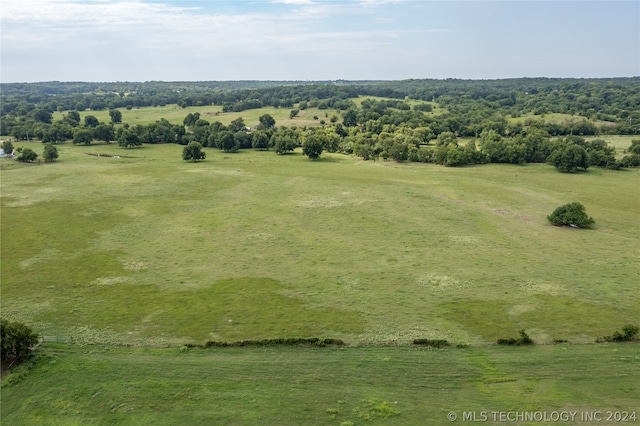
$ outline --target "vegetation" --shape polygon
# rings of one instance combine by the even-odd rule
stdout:
[[[451,345],[450,344],[447,340],[441,339],[427,339],[422,338],[418,339],[414,339],[413,342],[414,345],[421,345],[439,348],[447,347]]]
[[[64,145],[64,162],[57,167],[29,167],[9,159],[0,159],[2,206],[2,314],[35,325],[41,334],[72,336],[78,341],[142,344],[176,344],[297,337],[339,338],[350,344],[395,342],[408,345],[416,338],[444,339],[458,343],[489,344],[517,329],[526,329],[537,343],[549,343],[557,337],[576,343],[591,342],[623,323],[634,323],[639,308],[636,287],[637,200],[627,195],[637,190],[640,169],[623,172],[596,168],[580,175],[561,174],[545,164],[491,164],[480,167],[449,169],[429,164],[368,162],[328,151],[312,167],[299,148],[281,157],[270,151],[247,150],[236,154],[210,156],[196,168],[181,159],[182,145],[152,144],[127,156],[114,144]],[[562,233],[546,225],[549,212],[576,196],[601,225],[588,232]],[[576,247],[589,247],[580,256],[579,274],[566,260],[576,258]],[[40,142],[22,142],[19,146],[41,149]]]
[[[585,207],[581,203],[573,202],[557,207],[551,215],[547,216],[547,220],[554,226],[570,226],[580,228],[585,228],[595,223],[593,219],[587,215]]]
[[[640,340],[639,339],[638,335],[640,331],[639,327],[629,324],[628,324],[623,327],[622,332],[616,331],[613,335],[600,338],[596,341],[601,342],[628,342]]]
[[[47,162],[51,162],[55,161],[58,157],[59,156],[57,148],[53,145],[51,144],[47,144],[44,149],[43,156],[44,160]]]
[[[315,160],[319,158],[324,148],[324,142],[319,135],[313,133],[306,136],[302,145],[302,150],[303,154],[308,156],[311,159]]]
[[[50,83],[2,85],[1,132],[11,137],[20,161],[1,158],[2,311],[9,319],[31,323],[46,342],[73,341],[71,346],[46,343],[40,355],[3,379],[2,423],[78,422],[87,423],[209,422],[270,424],[340,422],[346,424],[381,419],[399,424],[418,423],[464,407],[455,401],[471,401],[481,408],[507,408],[628,405],[637,400],[626,344],[613,359],[607,345],[530,347],[524,360],[520,348],[502,347],[568,341],[587,344],[620,324],[635,322],[640,305],[637,291],[637,200],[631,197],[639,183],[638,79],[523,79],[485,82],[416,80],[393,82],[278,83],[274,82],[130,83]],[[593,232],[559,233],[543,219],[552,207],[568,199],[581,199],[600,220]],[[580,203],[569,203],[546,217],[550,223],[589,227],[593,222]],[[62,148],[65,161],[54,167],[25,165],[42,141],[45,161]],[[636,340],[638,329],[630,325],[601,341]],[[215,148],[226,153],[195,167],[183,161],[200,161]],[[570,379],[577,358],[580,382]],[[53,395],[52,376],[62,381]],[[501,338],[520,329],[520,338]],[[448,401],[434,399],[433,388]],[[203,382],[203,373],[217,379]],[[441,371],[458,371],[456,378]]]
[[[33,162],[37,160],[38,154],[34,152],[31,148],[27,147],[20,147],[16,149],[17,154],[16,156],[16,160],[27,163],[28,162]]]
[[[519,330],[520,338],[501,338],[497,340],[497,344],[500,345],[516,346],[533,345],[534,343],[533,341],[524,330]]]
[[[0,147],[2,148],[5,153],[5,154],[9,155],[13,153],[14,149],[14,147],[10,140],[9,142],[8,140],[6,141],[4,141]]]
[[[639,396],[637,378],[640,374],[636,345],[537,345],[527,348],[490,346],[478,348],[433,350],[414,346],[372,347],[248,347],[207,350],[200,349],[115,347],[48,344],[40,346],[38,361],[23,380],[9,385],[9,376],[3,380],[1,424],[210,424],[277,425],[346,424],[424,425],[427,418],[430,424],[450,424],[446,414],[453,411],[461,418],[463,411],[581,411],[580,406],[634,412]]]
[[[182,160],[195,162],[206,159],[206,153],[202,150],[202,146],[197,142],[191,142],[183,148],[182,156]]]
[[[38,341],[38,336],[29,326],[17,321],[10,321],[5,319],[1,319],[0,328],[1,356],[1,361],[4,366],[10,367],[20,362],[26,358],[31,354],[32,348]]]

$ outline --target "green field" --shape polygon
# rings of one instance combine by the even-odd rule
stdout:
[[[174,124],[182,124],[186,114],[199,112],[202,118],[212,123],[218,121],[225,125],[230,124],[234,119],[243,118],[247,126],[254,126],[259,124],[259,117],[264,114],[269,114],[273,116],[278,126],[309,126],[320,125],[319,120],[324,119],[328,122],[328,118],[335,114],[340,116],[340,112],[332,109],[322,110],[315,108],[310,108],[300,112],[296,118],[290,120],[289,116],[291,109],[285,108],[266,107],[238,112],[222,112],[222,105],[195,106],[183,108],[174,104],[163,106],[133,108],[129,110],[124,108],[119,109],[122,114],[122,123],[149,125],[163,118]],[[79,112],[81,119],[88,115],[94,115],[100,122],[110,123],[109,110],[83,111]],[[65,112],[53,112],[53,120],[59,120],[64,116]],[[318,120],[313,119],[314,114],[318,116]]]
[[[604,419],[607,411],[635,413],[636,420],[618,424],[636,424],[639,413],[640,390],[636,384],[640,373],[640,358],[636,344],[600,345],[556,345],[525,348],[478,348],[433,350],[405,347],[291,348],[161,349],[88,346],[46,345],[41,352],[38,362],[21,381],[11,385],[6,381],[2,393],[2,423],[8,425],[84,425],[88,424],[157,425],[187,424],[192,425],[339,425],[346,421],[355,424],[431,425],[464,424],[465,412],[487,417],[486,424],[505,424],[494,420],[494,412],[575,413],[574,421],[552,422],[508,422],[514,424],[600,424],[579,421],[583,413],[601,412]],[[448,419],[455,412],[457,423]]]
[[[363,161],[352,157],[326,153],[316,162],[298,152],[284,156],[251,150],[230,154],[208,148],[205,162],[184,163],[179,145],[149,145],[131,150],[112,145],[77,146],[61,144],[57,163],[25,164],[1,158],[1,315],[30,324],[47,342],[72,340],[73,344],[44,343],[30,372],[27,365],[2,379],[2,424],[336,424],[450,424],[447,413],[506,411],[638,411],[638,344],[594,344],[595,339],[640,321],[639,254],[640,169],[615,171],[593,168],[578,174],[562,174],[549,164],[487,165],[452,169],[428,164]],[[183,344],[282,337],[343,338],[345,347],[295,347],[188,349]],[[597,223],[589,230],[551,227],[545,219],[557,206],[573,201],[582,202]],[[524,328],[538,345],[522,349],[495,346],[497,338],[515,337]],[[454,345],[450,349],[432,350],[410,346],[414,338],[446,339]],[[17,142],[16,146],[29,146],[41,154],[43,144]],[[551,344],[561,338],[570,344]]]
[[[567,124],[578,123],[586,120],[594,124],[599,126],[603,125],[608,126],[614,125],[614,123],[600,120],[592,120],[584,116],[558,113],[552,113],[540,114],[529,113],[516,117],[510,117],[506,119],[512,123],[521,123],[525,124],[528,120],[541,121],[556,124]]]
[[[225,125],[230,124],[233,120],[241,117],[249,127],[259,124],[259,117],[264,114],[269,114],[275,119],[278,126],[320,126],[320,120],[325,120],[328,124],[331,117],[335,115],[339,118],[338,122],[342,122],[342,111],[331,109],[308,108],[300,111],[295,118],[291,119],[289,115],[292,108],[284,108],[266,107],[247,110],[240,112],[228,112],[222,113],[222,105],[195,106],[183,108],[175,104],[162,106],[131,108],[133,109],[120,108],[123,123],[148,125],[163,118],[174,124],[182,124],[186,114],[199,112],[202,118],[212,123],[218,121]],[[109,110],[91,111],[79,111],[81,119],[88,115],[94,115],[100,122],[110,123]],[[383,100],[387,98],[368,96],[363,96],[351,99],[359,107],[364,99]],[[432,105],[435,110],[428,115],[441,115],[447,111],[440,107],[434,102],[426,102]],[[53,121],[62,119],[66,112],[53,112]],[[409,100],[406,102],[412,105],[425,102]],[[313,119],[315,115],[319,119]]]
[[[176,343],[280,337],[339,337],[350,343],[408,343],[414,338],[444,338],[458,343],[485,344],[525,329],[541,344],[557,339],[586,343],[638,320],[640,293],[637,288],[639,246],[640,172],[591,169],[586,173],[562,174],[549,165],[491,165],[463,168],[364,161],[331,153],[314,163],[300,154],[278,156],[273,153],[247,151],[232,155],[209,149],[207,161],[196,164],[182,162],[178,145],[157,145],[129,151],[112,145],[78,146],[60,145],[60,162],[19,167],[2,171],[2,315],[31,323],[44,335],[71,335],[90,341],[132,343]],[[597,222],[592,230],[554,228],[545,219],[558,205],[573,201],[582,202]],[[105,154],[132,158],[108,158]]]

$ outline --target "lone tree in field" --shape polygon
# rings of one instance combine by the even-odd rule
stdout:
[[[197,142],[191,142],[186,146],[184,147],[182,155],[183,160],[196,162],[197,161],[206,159],[206,153],[202,149],[202,145]]]
[[[566,225],[574,227],[583,228],[595,223],[593,219],[587,215],[585,208],[580,202],[573,202],[556,208],[552,214],[546,217],[553,226],[561,226]]]
[[[19,322],[13,322],[3,319],[0,322],[1,358],[2,363],[9,363],[9,367],[14,364],[21,361],[30,355],[31,349],[38,341],[38,335],[27,326]]]
[[[54,145],[50,144],[46,144],[44,148],[43,157],[46,162],[52,162],[54,161],[59,157],[57,148]]]

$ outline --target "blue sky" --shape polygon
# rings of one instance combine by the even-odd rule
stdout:
[[[3,0],[0,9],[1,47],[0,82],[35,81],[264,80],[299,80],[445,78],[485,79],[517,77],[607,77],[640,75],[640,1],[432,1],[364,0],[338,1],[294,0],[217,1],[203,0]]]

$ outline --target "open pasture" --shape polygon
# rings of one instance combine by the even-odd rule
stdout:
[[[573,422],[569,416],[562,424],[591,424],[580,419],[586,413],[613,411],[638,416],[640,364],[636,345],[555,345],[526,348],[500,348],[496,347],[434,350],[406,347],[286,348],[231,348],[214,350],[154,349],[111,347],[85,347],[47,344],[41,350],[39,361],[24,380],[3,389],[2,423],[15,425],[42,424],[148,424],[339,425],[343,422],[402,425],[449,424],[452,411],[463,424],[465,412],[488,416],[487,424],[498,424],[491,412],[553,412],[574,413]],[[635,424],[630,416],[627,422],[606,424]]]
[[[222,106],[218,105],[198,106],[187,107],[183,108],[174,104],[168,105],[133,108],[129,110],[125,108],[119,108],[122,114],[122,123],[149,125],[163,118],[174,124],[182,124],[185,117],[190,113],[200,112],[201,118],[211,123],[218,121],[225,125],[229,124],[237,118],[243,118],[247,126],[253,126],[259,124],[259,117],[264,114],[269,114],[273,116],[279,126],[290,126],[319,125],[319,119],[325,119],[328,123],[329,119],[324,117],[326,112],[329,116],[339,113],[335,110],[320,110],[316,108],[310,108],[300,112],[297,118],[289,119],[290,108],[265,107],[238,112],[222,112]],[[99,111],[79,111],[82,121],[86,115],[94,115],[100,122],[110,123],[109,110]],[[66,112],[53,112],[53,121],[62,119]],[[318,120],[313,119],[314,114],[318,116]]]
[[[572,342],[591,342],[639,319],[640,295],[638,291],[640,172],[591,169],[584,173],[562,174],[549,165],[489,165],[463,168],[361,161],[347,156],[324,154],[320,161],[310,161],[299,153],[282,156],[269,152],[244,151],[233,155],[209,149],[204,163],[183,163],[180,145],[158,145],[129,150],[112,145],[76,146],[63,143],[57,163],[24,166],[2,171],[2,315],[31,324],[40,334],[70,336],[83,342],[161,344],[284,337],[337,337],[349,343],[410,343],[413,338],[442,338],[456,343],[487,344],[525,329],[538,344],[564,338]],[[557,206],[573,201],[582,202],[597,224],[590,230],[551,227],[545,219]],[[38,152],[43,145],[31,143]]]
[[[136,107],[131,109],[121,108],[117,109],[122,113],[122,123],[149,125],[163,118],[174,124],[182,124],[186,114],[199,112],[202,118],[212,123],[218,121],[225,125],[229,125],[234,120],[242,117],[248,127],[256,126],[259,122],[259,117],[265,114],[269,114],[275,119],[278,126],[320,126],[320,120],[324,120],[328,123],[331,117],[336,115],[342,123],[342,111],[331,109],[308,108],[300,111],[296,117],[291,119],[289,115],[291,110],[298,107],[296,104],[294,108],[284,108],[266,107],[247,110],[239,112],[222,112],[222,105],[191,106],[183,108],[175,104],[162,106]],[[93,115],[101,122],[110,123],[109,110],[89,111],[79,111],[82,121],[86,115]],[[442,115],[446,110],[440,107],[434,102],[428,102],[409,100],[407,102],[411,105],[422,103],[430,103],[435,109],[430,115]],[[359,107],[364,99],[384,100],[389,98],[367,96],[362,96],[350,99]],[[66,112],[53,112],[53,121],[62,119]]]
[[[291,348],[164,349],[53,345],[47,344],[40,351],[38,362],[23,380],[3,389],[2,424],[158,424],[339,425],[346,421],[355,424],[425,425],[446,425],[454,412],[458,423],[465,423],[465,413],[476,413],[478,422],[484,411],[488,424],[500,424],[491,412],[516,412],[575,413],[573,420],[557,422],[563,424],[596,424],[579,420],[586,413],[600,412],[604,419],[608,411],[638,415],[640,360],[636,345],[555,345],[524,348],[501,348],[495,347],[434,350],[411,347]],[[537,421],[513,424],[555,424]],[[626,424],[635,424],[629,416]]]

